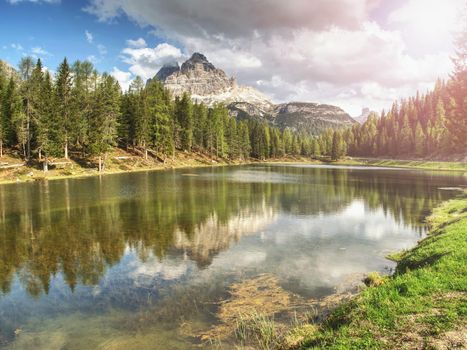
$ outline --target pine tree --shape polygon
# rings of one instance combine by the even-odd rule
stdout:
[[[345,147],[344,140],[343,140],[341,132],[340,132],[336,130],[333,134],[332,141],[331,159],[333,160],[337,160],[341,158],[345,155]]]
[[[114,78],[109,75],[104,74],[96,92],[93,107],[94,112],[90,121],[89,136],[89,147],[91,154],[98,156],[99,164],[99,172],[104,170],[107,153],[112,147],[116,145],[117,135],[117,121],[119,117],[120,109],[120,87]]]
[[[73,77],[73,83],[71,93],[71,118],[70,125],[71,129],[70,138],[70,142],[75,147],[83,151],[87,143],[87,137],[88,133],[89,121],[92,112],[91,109],[91,102],[93,89],[92,84],[93,74],[95,70],[92,63],[88,61],[82,62],[78,60],[72,65],[71,70]]]
[[[423,156],[425,153],[425,135],[422,128],[420,123],[418,122],[415,129],[413,137],[414,139],[414,147],[415,155],[419,157]]]
[[[193,143],[196,148],[200,150],[204,149],[206,147],[207,135],[207,116],[208,114],[206,106],[202,103],[200,104],[195,104],[193,107],[193,120],[195,126],[193,130]]]
[[[173,156],[175,151],[174,132],[173,128],[174,122],[172,114],[172,109],[168,92],[164,89],[161,83],[157,80],[151,80],[146,87],[145,94],[147,101],[147,107],[148,121],[150,125],[149,131],[151,144],[155,146],[158,150],[164,154]]]
[[[15,126],[15,116],[22,110],[21,101],[14,78],[10,76],[10,79],[3,94],[1,107],[2,113],[2,127],[3,139],[5,143],[9,146],[13,146],[17,141]],[[19,108],[21,110],[16,110]]]
[[[239,141],[240,139],[241,158],[246,159],[250,156],[251,148],[250,139],[250,135],[248,125],[246,121],[240,121],[238,127]]]
[[[38,148],[42,151],[44,156],[43,167],[44,172],[48,171],[49,156],[59,156],[60,154],[61,146],[59,132],[59,122],[57,119],[58,116],[55,109],[55,104],[53,86],[52,80],[50,74],[46,71],[40,91],[40,101],[38,117],[36,122],[37,124],[37,140]]]
[[[61,135],[61,141],[64,152],[64,158],[69,159],[69,145],[73,130],[72,112],[72,74],[66,58],[60,65],[58,69],[55,87],[56,110],[58,115],[60,135]]]
[[[319,157],[321,154],[320,144],[318,139],[317,138],[313,138],[312,142],[312,146],[311,151],[312,156],[317,157]]]
[[[29,85],[28,89],[29,99],[29,112],[30,118],[28,128],[28,140],[27,149],[28,159],[31,155],[31,143],[36,141],[36,133],[38,125],[38,121],[41,116],[42,112],[43,102],[42,87],[44,83],[44,77],[42,64],[39,58],[33,70],[30,78],[28,82],[25,83]],[[41,160],[41,149],[39,146],[38,150],[39,156],[39,160]]]
[[[181,98],[176,100],[175,113],[179,128],[180,145],[181,149],[187,151],[191,151],[193,135],[193,123],[192,104],[191,99],[187,93],[184,93]]]

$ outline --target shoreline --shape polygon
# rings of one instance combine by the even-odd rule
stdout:
[[[431,226],[427,236],[419,241],[413,248],[389,254],[386,258],[397,263],[395,271],[392,275],[382,276],[376,273],[369,273],[364,281],[366,287],[348,300],[338,301],[336,306],[322,322],[314,323],[305,323],[289,331],[301,349],[337,349],[348,348],[371,349],[390,349],[408,346],[412,348],[432,348],[439,349],[462,348],[467,346],[467,321],[463,312],[467,293],[465,276],[467,269],[462,263],[467,257],[467,189],[462,195],[442,203],[424,220]],[[290,350],[297,347],[289,346]]]
[[[178,169],[190,169],[206,167],[213,167],[258,164],[279,164],[349,166],[380,167],[390,168],[462,173],[467,174],[467,162],[447,162],[418,160],[399,160],[364,158],[347,158],[335,161],[331,161],[327,159],[313,159],[302,157],[287,157],[276,159],[258,160],[254,159],[240,160],[228,160],[220,158],[212,158],[199,154],[178,152],[176,157],[169,159],[168,163],[157,162],[153,160],[146,161],[141,157],[132,156],[132,160],[144,164],[129,165],[115,160],[111,161],[107,169],[100,173],[94,168],[87,168],[80,166],[78,161],[74,160],[67,161],[72,167],[50,170],[46,175],[43,171],[31,166],[25,165],[11,169],[0,169],[0,185],[50,180],[85,178],[92,176],[102,176],[116,174],[151,171],[158,171]]]

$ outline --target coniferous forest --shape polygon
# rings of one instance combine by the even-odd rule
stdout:
[[[227,108],[220,104],[209,108],[205,105],[193,103],[189,95],[174,99],[158,80],[154,79],[146,83],[139,77],[133,81],[128,91],[122,93],[118,82],[108,74],[99,74],[89,61],[77,61],[70,65],[66,59],[60,64],[54,77],[43,67],[41,61],[26,57],[19,63],[19,77],[0,70],[0,97],[1,101],[0,128],[0,157],[6,148],[16,150],[27,162],[33,159],[41,161],[46,171],[49,158],[69,158],[72,154],[82,158],[98,159],[99,169],[104,166],[106,156],[113,146],[131,150],[146,158],[150,155],[160,158],[173,156],[176,150],[202,152],[209,155],[229,159],[246,159],[250,157],[260,159],[275,158],[287,155],[307,155],[320,154],[315,140],[302,133],[295,133],[290,130],[281,131],[265,122],[251,121],[238,121],[229,115]]]
[[[458,38],[456,42],[456,54],[453,58],[454,70],[447,82],[438,80],[433,90],[423,95],[418,94],[414,97],[394,103],[389,111],[384,111],[379,115],[372,113],[363,125],[356,125],[350,130],[343,131],[342,139],[343,145],[337,147],[337,154],[334,147],[332,151],[333,158],[337,158],[344,153],[354,156],[399,158],[404,157],[421,158],[435,156],[441,157],[458,153],[465,153],[467,149],[467,31],[464,31]],[[328,132],[321,143],[328,144],[331,139],[331,133]]]

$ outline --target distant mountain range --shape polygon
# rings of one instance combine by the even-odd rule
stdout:
[[[335,106],[317,103],[293,102],[278,104],[272,103],[267,96],[252,87],[239,85],[234,77],[228,77],[223,70],[216,68],[202,53],[195,53],[180,66],[176,64],[163,66],[154,78],[159,80],[176,96],[180,96],[185,92],[190,94],[193,100],[204,103],[209,106],[221,102],[227,106],[231,114],[238,119],[246,119],[263,120],[282,129],[289,128],[295,131],[303,131],[317,135],[327,128],[339,129],[352,126],[356,121],[340,108]]]

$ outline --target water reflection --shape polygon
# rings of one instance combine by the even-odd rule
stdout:
[[[460,178],[432,176],[412,172],[348,170],[296,167],[252,167],[248,168],[202,170],[199,177],[185,177],[180,172],[132,174],[98,178],[6,186],[0,188],[0,205],[2,219],[0,223],[0,282],[3,293],[9,291],[14,274],[21,270],[21,281],[33,296],[49,289],[50,276],[62,271],[71,290],[79,283],[95,285],[107,268],[119,262],[127,247],[135,248],[143,262],[149,251],[162,260],[170,252],[186,255],[201,267],[209,265],[213,257],[245,235],[256,232],[275,219],[277,212],[298,216],[313,216],[337,212],[348,206],[355,199],[361,199],[358,205],[381,210],[398,223],[403,222],[417,228],[421,219],[434,204],[451,194],[436,190],[438,186],[459,182]],[[376,227],[371,234],[378,235]]]
[[[422,219],[433,206],[456,193],[437,189],[444,186],[458,186],[467,182],[464,177],[453,175],[446,176],[412,171],[325,168],[300,166],[246,166],[195,170],[188,176],[182,171],[141,173],[4,186],[0,186],[0,285],[4,295],[0,299],[0,333],[5,342],[11,341],[17,328],[36,318],[62,317],[78,311],[92,319],[117,311],[126,313],[109,315],[114,329],[132,329],[145,322],[165,320],[166,326],[175,320],[193,317],[199,322],[211,322],[209,301],[217,299],[232,281],[264,272],[275,273],[286,288],[303,295],[314,296],[327,294],[349,274],[383,269],[390,264],[383,258],[388,251],[410,246],[423,232]]]

